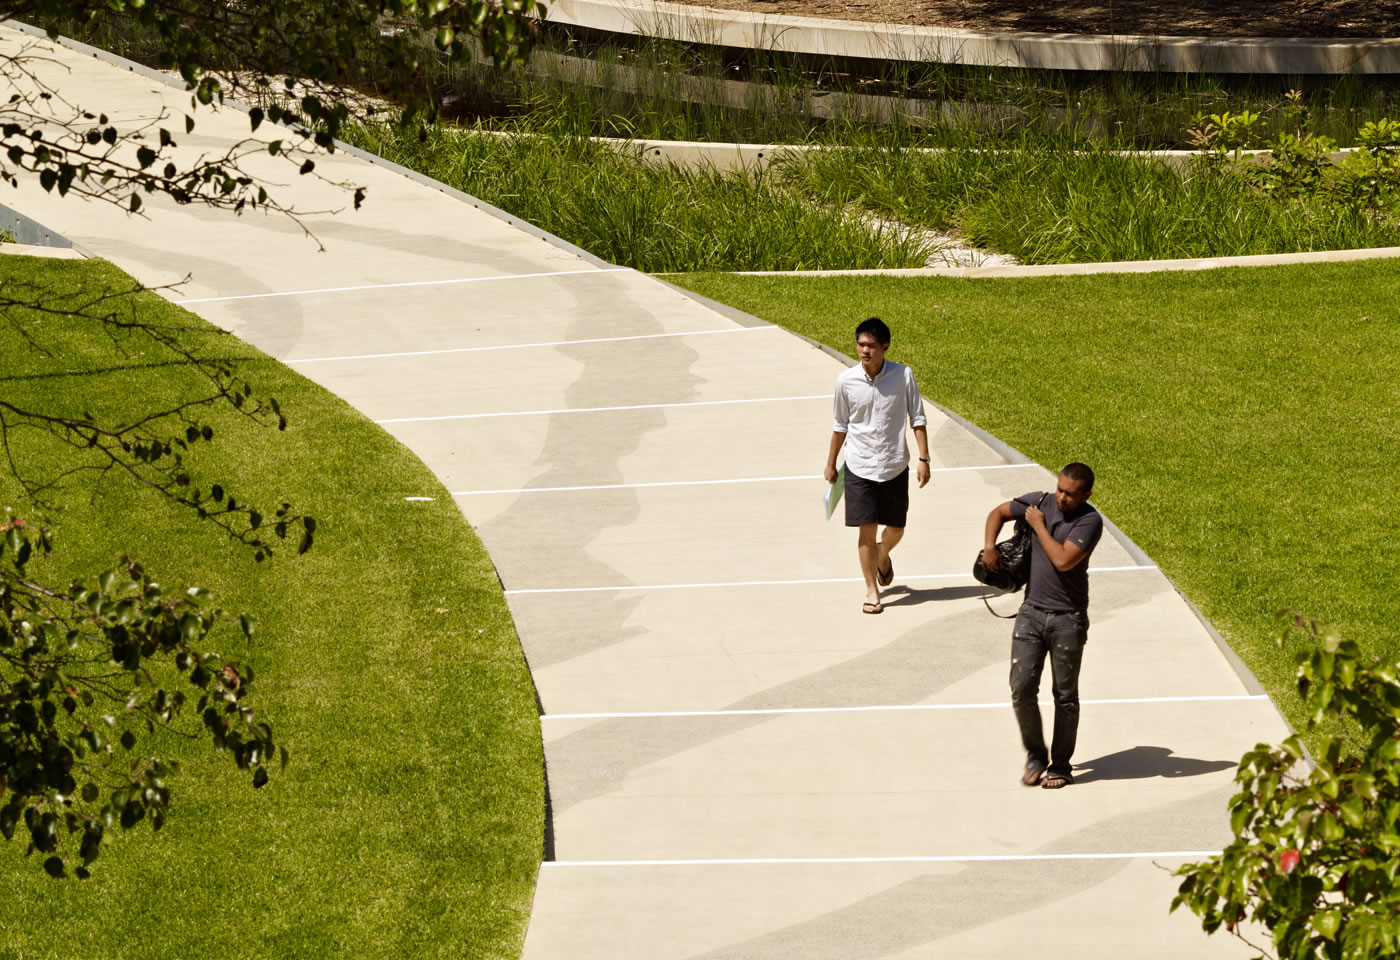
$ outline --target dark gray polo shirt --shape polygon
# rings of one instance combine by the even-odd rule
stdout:
[[[1045,517],[1046,527],[1052,539],[1060,543],[1072,542],[1084,551],[1086,557],[1068,571],[1058,571],[1046,554],[1037,537],[1033,533],[1030,575],[1026,593],[1026,602],[1038,607],[1055,610],[1086,610],[1088,605],[1088,574],[1089,557],[1103,533],[1103,518],[1091,504],[1085,503],[1068,516],[1060,511],[1054,494],[1036,491],[1018,497],[1010,503],[1012,516],[1017,519],[1023,518],[1029,505],[1039,505]]]

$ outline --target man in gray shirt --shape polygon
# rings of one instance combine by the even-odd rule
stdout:
[[[987,517],[982,562],[988,569],[1000,569],[1002,559],[995,547],[996,538],[1006,521],[1025,517],[1033,532],[1030,577],[1014,626],[1010,680],[1014,710],[1027,756],[1021,780],[1024,785],[1056,789],[1071,783],[1071,757],[1075,747],[1079,714],[1078,680],[1088,626],[1088,559],[1104,531],[1102,516],[1087,502],[1095,482],[1092,469],[1075,461],[1061,470],[1054,495],[1037,491],[996,506]],[[1037,699],[1040,678],[1047,653],[1051,659],[1054,712],[1053,743],[1047,754]]]
[[[892,584],[894,573],[890,553],[902,538],[908,511],[909,453],[905,437],[906,421],[912,427],[920,455],[917,475],[920,489],[928,483],[930,472],[926,420],[919,391],[909,367],[884,359],[892,340],[888,326],[878,318],[868,318],[856,327],[856,346],[860,362],[839,375],[835,383],[832,433],[824,475],[829,483],[837,480],[837,457],[844,444],[846,525],[858,527],[858,553],[867,592],[862,612],[876,615],[883,611],[878,588]],[[881,523],[885,528],[882,535],[876,535]]]

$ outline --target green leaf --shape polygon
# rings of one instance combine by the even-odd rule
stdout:
[[[1312,927],[1322,936],[1328,939],[1334,939],[1341,922],[1342,915],[1339,908],[1316,913],[1312,919]]]

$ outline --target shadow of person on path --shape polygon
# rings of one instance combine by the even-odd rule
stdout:
[[[897,584],[887,589],[881,599],[883,606],[910,606],[926,602],[947,601],[980,596],[987,592],[987,588],[980,585],[940,587],[927,589],[916,589],[903,585]]]
[[[1176,778],[1198,776],[1236,767],[1237,760],[1205,760],[1174,756],[1171,749],[1155,746],[1137,746],[1132,748],[1075,764],[1074,777],[1076,785],[1101,780],[1125,780],[1157,777]]]

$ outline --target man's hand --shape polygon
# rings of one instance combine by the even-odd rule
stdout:
[[[1026,511],[1025,518],[1030,527],[1038,533],[1045,532],[1046,528],[1044,515],[1042,510],[1037,506],[1029,506]]]
[[[825,468],[824,475],[825,480],[829,483],[835,483],[838,475],[838,470],[834,465],[829,465]]]
[[[916,474],[919,488],[923,488],[929,481],[931,476],[930,464],[920,461],[917,468]]]
[[[987,546],[982,552],[982,562],[984,567],[989,570],[995,571],[1001,569],[1003,561],[1000,552],[993,546]]]

